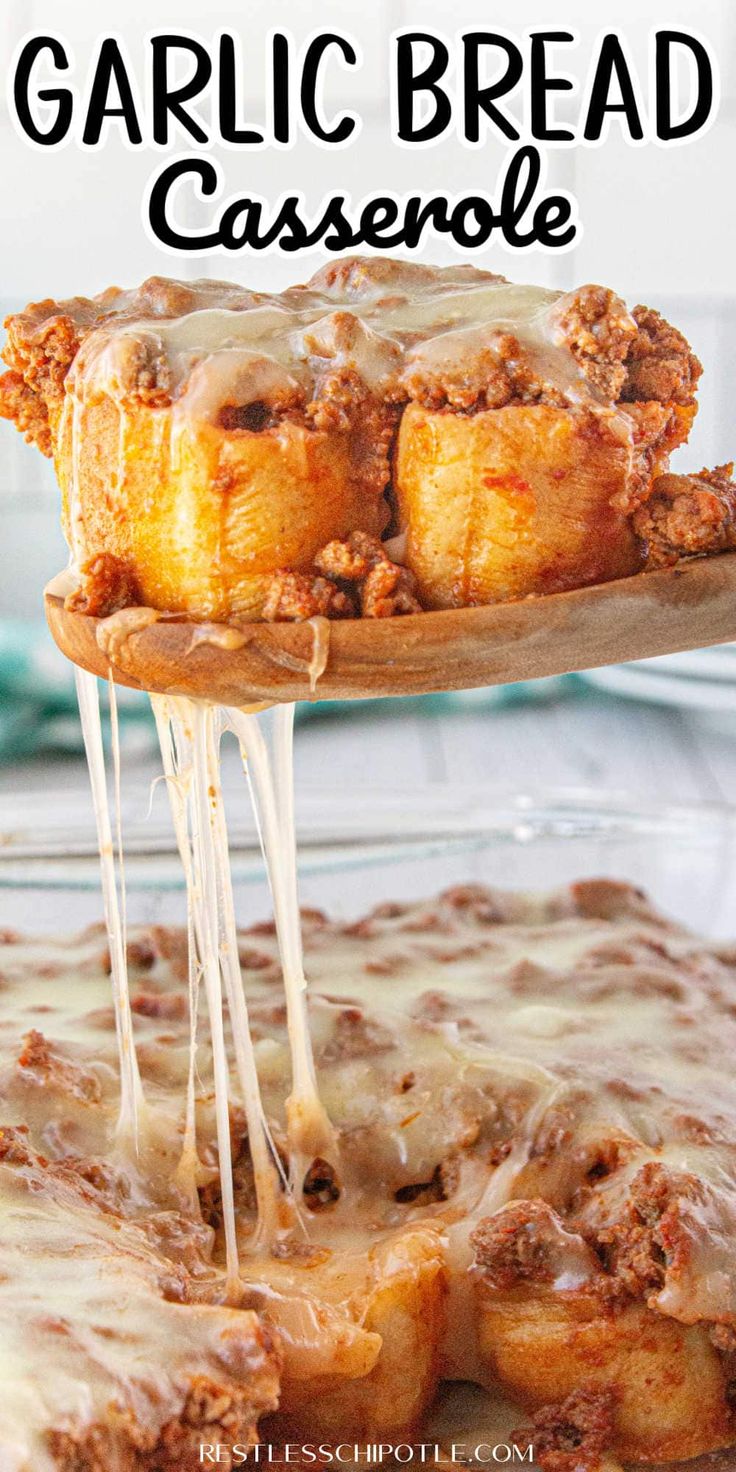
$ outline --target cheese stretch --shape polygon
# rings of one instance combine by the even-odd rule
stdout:
[[[273,1240],[275,1233],[294,1224],[293,1193],[315,1157],[336,1156],[336,1138],[318,1094],[307,1017],[298,903],[293,798],[293,705],[275,710],[270,744],[255,714],[175,697],[151,696],[175,833],[186,883],[191,1019],[186,1132],[180,1172],[196,1190],[194,1111],[195,1064],[199,988],[203,984],[211,1038],[228,1278],[231,1293],[237,1297],[238,1261],[232,1187],[229,1110],[230,1092],[223,1015],[225,1001],[231,1021],[238,1085],[246,1112],[259,1211],[254,1241]],[[237,735],[250,787],[274,906],[288,1016],[292,1087],[287,1101],[289,1169],[285,1180],[264,1116],[239,963],[226,825],[219,771],[219,744],[226,728]],[[126,960],[125,910],[122,853],[118,854],[118,882],[107,791],[97,680],[78,669],[77,689],[97,827],[121,1067],[120,1137],[136,1144],[147,1117],[132,1034]],[[119,788],[117,721],[112,719],[113,760]]]

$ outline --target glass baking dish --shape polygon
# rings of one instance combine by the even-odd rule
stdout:
[[[353,918],[383,900],[421,898],[455,883],[480,882],[510,890],[549,889],[579,878],[608,877],[634,882],[670,915],[709,937],[730,938],[736,935],[736,806],[648,806],[623,794],[570,790],[503,794],[488,786],[437,783],[414,790],[346,793],[296,792],[301,903],[320,907],[335,917]],[[0,925],[45,933],[72,931],[100,918],[102,908],[92,806],[87,790],[74,795],[38,793],[3,798],[0,810]],[[128,923],[183,923],[185,914],[181,869],[172,834],[163,782],[151,793],[142,789],[124,795],[123,818]],[[237,921],[243,927],[268,915],[271,908],[246,783],[229,783],[226,798]]]
[[[736,937],[736,808],[722,805],[676,806],[646,805],[623,794],[570,790],[504,794],[490,787],[439,783],[414,790],[331,794],[303,790],[296,793],[301,902],[343,918],[355,917],[383,900],[420,898],[457,883],[481,882],[507,889],[550,889],[579,878],[612,877],[642,886],[664,911],[709,937]],[[4,798],[0,812],[0,926],[35,933],[70,933],[102,918],[102,905],[91,799],[85,790],[74,795],[34,793]],[[185,903],[180,864],[173,840],[162,782],[153,789],[127,793],[123,802],[127,923],[184,923]],[[226,791],[237,920],[243,927],[270,914],[271,907],[245,781]],[[652,1468],[652,1472],[727,1472],[734,1467],[732,1449],[691,1462]]]

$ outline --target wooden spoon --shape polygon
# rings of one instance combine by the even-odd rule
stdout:
[[[66,610],[62,595],[51,584],[45,595],[46,616],[54,639],[66,656],[89,671],[136,689],[198,697],[230,706],[309,699],[350,699],[408,695],[510,683],[736,640],[736,551],[575,590],[510,603],[373,620],[209,624],[145,610],[126,610],[105,620]]]

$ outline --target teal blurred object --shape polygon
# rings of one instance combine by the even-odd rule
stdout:
[[[3,617],[0,621],[0,762],[51,752],[78,752],[83,748],[78,717],[73,668],[56,647],[43,621]],[[134,723],[139,730],[148,719],[147,701],[135,691],[120,690],[121,733]]]
[[[0,762],[55,752],[77,753],[83,749],[78,717],[73,668],[56,647],[44,621],[6,617],[0,618]],[[442,708],[490,709],[516,702],[557,698],[578,683],[575,675],[520,684],[387,701],[364,701],[362,711],[395,704],[433,713]],[[154,747],[156,739],[148,701],[143,694],[117,686],[122,746]],[[338,717],[345,708],[344,702],[302,703],[297,708],[298,719]]]

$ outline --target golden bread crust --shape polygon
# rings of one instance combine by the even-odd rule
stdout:
[[[630,473],[630,447],[601,432],[598,422],[581,420],[563,409],[537,405],[488,411],[466,418],[445,413],[432,413],[412,404],[404,412],[398,440],[396,483],[400,519],[408,528],[407,562],[418,579],[421,601],[428,607],[457,607],[553,592],[628,575],[643,567],[641,548],[626,515],[616,508]]]
[[[596,1292],[552,1292],[539,1285],[507,1291],[487,1291],[478,1279],[480,1350],[489,1386],[498,1383],[529,1410],[560,1404],[583,1386],[612,1393],[615,1405],[611,1446],[623,1460],[648,1461],[682,1460],[729,1445],[733,1437],[733,1421],[727,1398],[729,1377],[703,1326],[687,1327],[631,1301],[613,1310]]]
[[[78,505],[74,505],[71,416],[57,417],[55,462],[62,489],[65,526],[71,541],[73,513],[82,519],[85,545],[112,555],[129,568],[138,586],[139,601],[155,608],[209,618],[259,614],[273,574],[284,565],[299,571],[308,569],[319,549],[334,537],[344,537],[357,524],[379,536],[387,524],[388,510],[372,465],[367,465],[355,436],[345,432],[331,433],[288,420],[261,432],[227,431],[210,424],[175,426],[172,408],[140,408],[124,422],[122,455],[120,413],[110,398],[81,406],[77,466]]]

